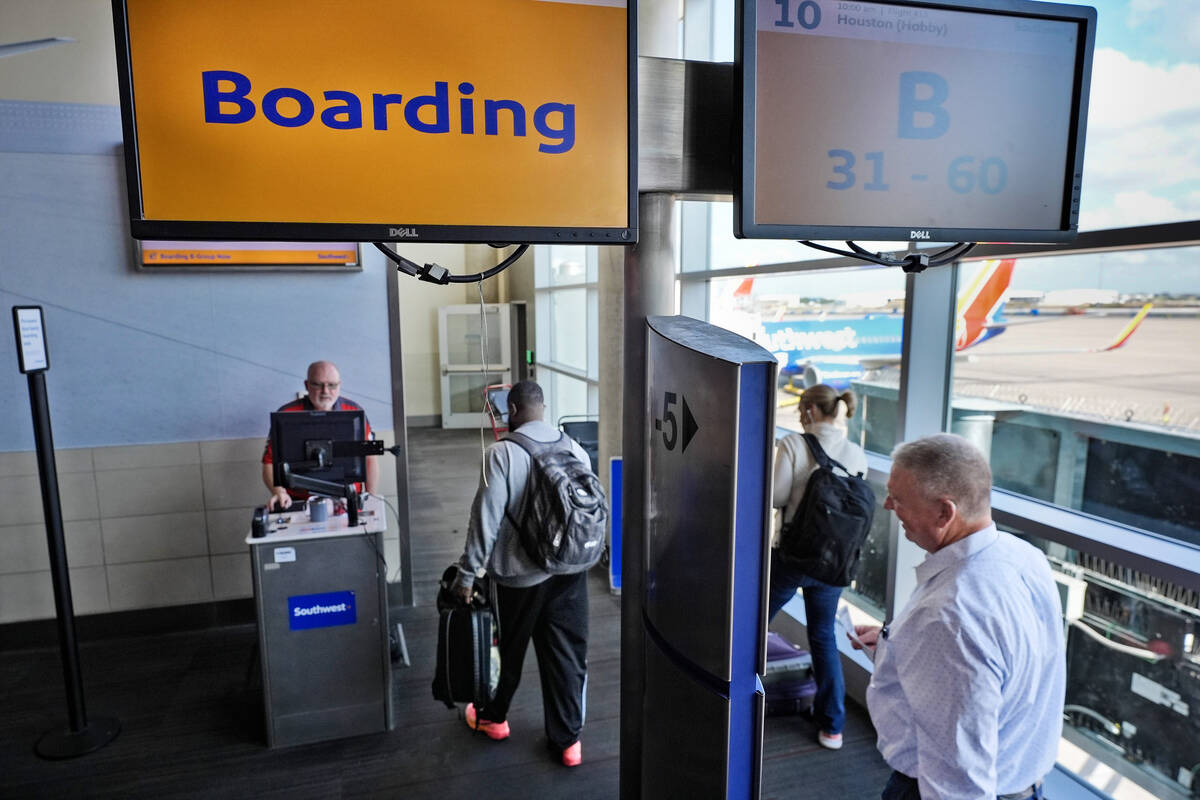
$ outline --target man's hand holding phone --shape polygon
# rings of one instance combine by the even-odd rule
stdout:
[[[837,620],[845,630],[853,648],[857,650],[863,650],[873,661],[876,646],[881,630],[881,626],[867,625],[853,625],[847,606],[842,605],[837,612]]]
[[[860,625],[855,627],[852,631],[848,632],[848,636],[855,649],[859,649],[868,650],[872,652],[875,650],[881,630],[881,626],[874,626]]]

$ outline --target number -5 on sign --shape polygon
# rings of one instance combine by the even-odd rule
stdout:
[[[15,338],[16,339],[20,372],[25,373],[48,369],[48,358],[45,337],[42,307],[38,306],[14,306],[13,311]]]

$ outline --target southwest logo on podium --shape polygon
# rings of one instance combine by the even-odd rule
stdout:
[[[335,592],[288,597],[288,608],[289,626],[291,630],[301,630],[355,624],[356,618],[355,593],[347,591]]]

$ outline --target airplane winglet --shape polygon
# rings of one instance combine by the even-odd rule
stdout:
[[[1120,348],[1128,341],[1147,315],[1153,304],[1148,302],[1140,310],[1108,346],[1094,351],[1095,352],[1105,352],[1114,350]]]

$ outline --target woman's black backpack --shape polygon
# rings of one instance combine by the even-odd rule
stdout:
[[[827,455],[814,435],[805,433],[803,438],[818,465],[809,478],[804,495],[796,512],[782,527],[779,548],[786,561],[817,580],[833,586],[848,586],[855,575],[863,544],[870,530],[875,509],[875,494],[862,475],[852,476],[845,467]]]

